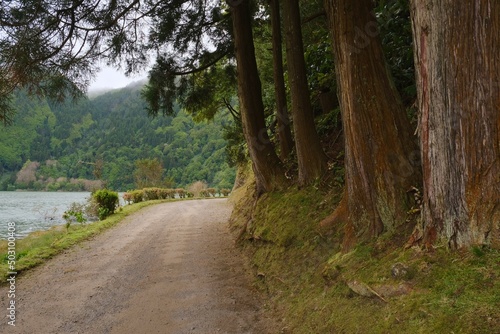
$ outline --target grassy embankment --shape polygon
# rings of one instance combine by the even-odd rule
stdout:
[[[339,199],[338,190],[323,192],[313,187],[299,190],[295,188],[264,195],[259,201],[253,213],[252,185],[248,182],[233,193],[232,200],[235,204],[232,220],[232,225],[237,234],[248,221],[247,233],[240,244],[250,255],[257,279],[257,285],[269,294],[283,320],[282,327],[286,333],[500,333],[500,251],[480,247],[453,253],[443,246],[427,252],[417,248],[403,249],[409,233],[383,237],[374,243],[362,245],[348,253],[340,253],[341,227],[331,236],[322,235],[317,228],[319,222],[331,212]]]
[[[125,206],[116,211],[116,213],[101,221],[91,223],[81,224],[73,223],[67,230],[63,225],[55,226],[46,231],[39,231],[31,233],[26,237],[16,241],[16,272],[19,274],[31,268],[35,267],[72,246],[116,225],[129,215],[147,206],[164,202],[175,201],[171,199],[169,200],[157,200],[142,202]],[[5,284],[8,270],[7,261],[7,240],[0,240],[0,285]]]

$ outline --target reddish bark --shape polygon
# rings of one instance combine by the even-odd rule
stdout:
[[[374,3],[370,0],[326,0],[325,4],[330,23],[330,30],[332,35],[338,85],[344,132],[345,148],[346,194],[337,210],[340,214],[335,213],[324,224],[336,224],[336,217],[342,217],[346,220],[346,236],[344,242],[345,248],[349,248],[357,242],[371,239],[386,231],[390,231],[405,223],[408,207],[407,192],[411,186],[418,186],[419,175],[415,160],[418,159],[418,150],[412,138],[409,122],[399,96],[389,76],[377,30],[377,22],[371,11]]]
[[[430,246],[440,240],[445,240],[451,248],[467,247],[471,245],[487,244],[500,247],[500,43],[500,2],[495,0],[475,1],[471,0],[459,1],[446,0],[434,1],[431,6],[427,0],[412,0],[412,11],[420,118],[421,150],[423,169],[423,205],[422,224],[415,232],[413,239],[420,239],[425,245]]]

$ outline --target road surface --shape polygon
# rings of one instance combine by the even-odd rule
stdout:
[[[80,333],[148,333],[176,334],[191,333],[277,333],[276,322],[266,315],[264,303],[252,287],[252,278],[232,240],[227,223],[231,210],[230,204],[225,199],[172,202],[148,207],[128,217],[116,227],[57,256],[43,265],[18,278],[16,284],[16,327],[7,325],[8,288],[4,286],[0,290],[0,304],[5,315],[0,325],[0,333],[27,333],[31,334]]]

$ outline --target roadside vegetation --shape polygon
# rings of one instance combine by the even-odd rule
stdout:
[[[123,197],[126,203],[137,203],[150,200],[169,199],[173,199],[177,198],[181,199],[186,198],[200,197],[204,198],[225,197],[230,194],[231,190],[225,188],[219,189],[211,188],[207,188],[205,183],[198,181],[189,186],[188,190],[181,188],[174,189],[166,188],[151,187],[124,192]]]
[[[405,247],[408,233],[403,229],[396,231],[390,236],[358,245],[348,252],[341,252],[344,225],[340,225],[326,233],[319,227],[319,222],[329,214],[328,208],[339,201],[338,188],[325,191],[312,186],[300,189],[294,186],[284,190],[263,195],[255,205],[254,198],[254,185],[251,177],[244,185],[233,192],[231,199],[235,205],[232,218],[232,228],[240,246],[248,255],[254,271],[257,287],[270,297],[285,333],[496,333],[500,327],[500,251],[487,247],[475,247],[452,252],[446,245],[435,245],[431,250],[423,250],[419,247]]]

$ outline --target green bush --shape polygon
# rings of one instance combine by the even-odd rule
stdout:
[[[225,197],[229,195],[231,192],[231,190],[229,189],[222,188],[224,189],[220,189],[219,194],[220,192],[220,195]]]
[[[74,202],[70,206],[64,213],[63,215],[63,219],[65,219],[66,223],[65,225],[67,230],[68,230],[70,226],[73,222],[77,222],[81,224],[85,224],[87,221],[87,219],[85,215],[85,205],[83,204]]]
[[[130,194],[132,197],[132,203],[139,203],[143,201],[144,201],[144,192],[141,190],[133,190],[135,191],[131,191]]]
[[[105,219],[112,214],[108,208],[104,207],[100,207],[99,206],[98,211],[99,220],[103,220]]]
[[[160,194],[161,190],[159,188],[155,188],[154,187],[150,188],[145,188],[143,189],[145,200],[154,200],[161,199]]]
[[[171,199],[175,199],[177,195],[179,199],[182,198],[193,197],[193,194],[181,188],[174,189],[150,187],[151,188],[145,188],[141,190],[135,190],[126,192],[123,196],[124,200],[128,203],[138,203],[144,201],[156,200]]]
[[[119,203],[118,193],[116,192],[105,189],[101,189],[93,193],[93,197],[97,203],[98,207],[99,219],[102,220],[115,212],[115,210]]]
[[[123,198],[126,203],[126,204],[130,204],[133,203],[133,199],[132,194],[131,192],[126,192],[123,194]]]
[[[180,188],[177,188],[179,189],[175,189],[175,193],[177,193],[180,199],[181,198],[185,198],[186,196],[186,192],[184,189]],[[175,195],[174,196],[175,198]]]
[[[163,188],[159,189],[159,195],[160,199],[167,199],[172,197],[173,190],[171,189],[170,189]]]

